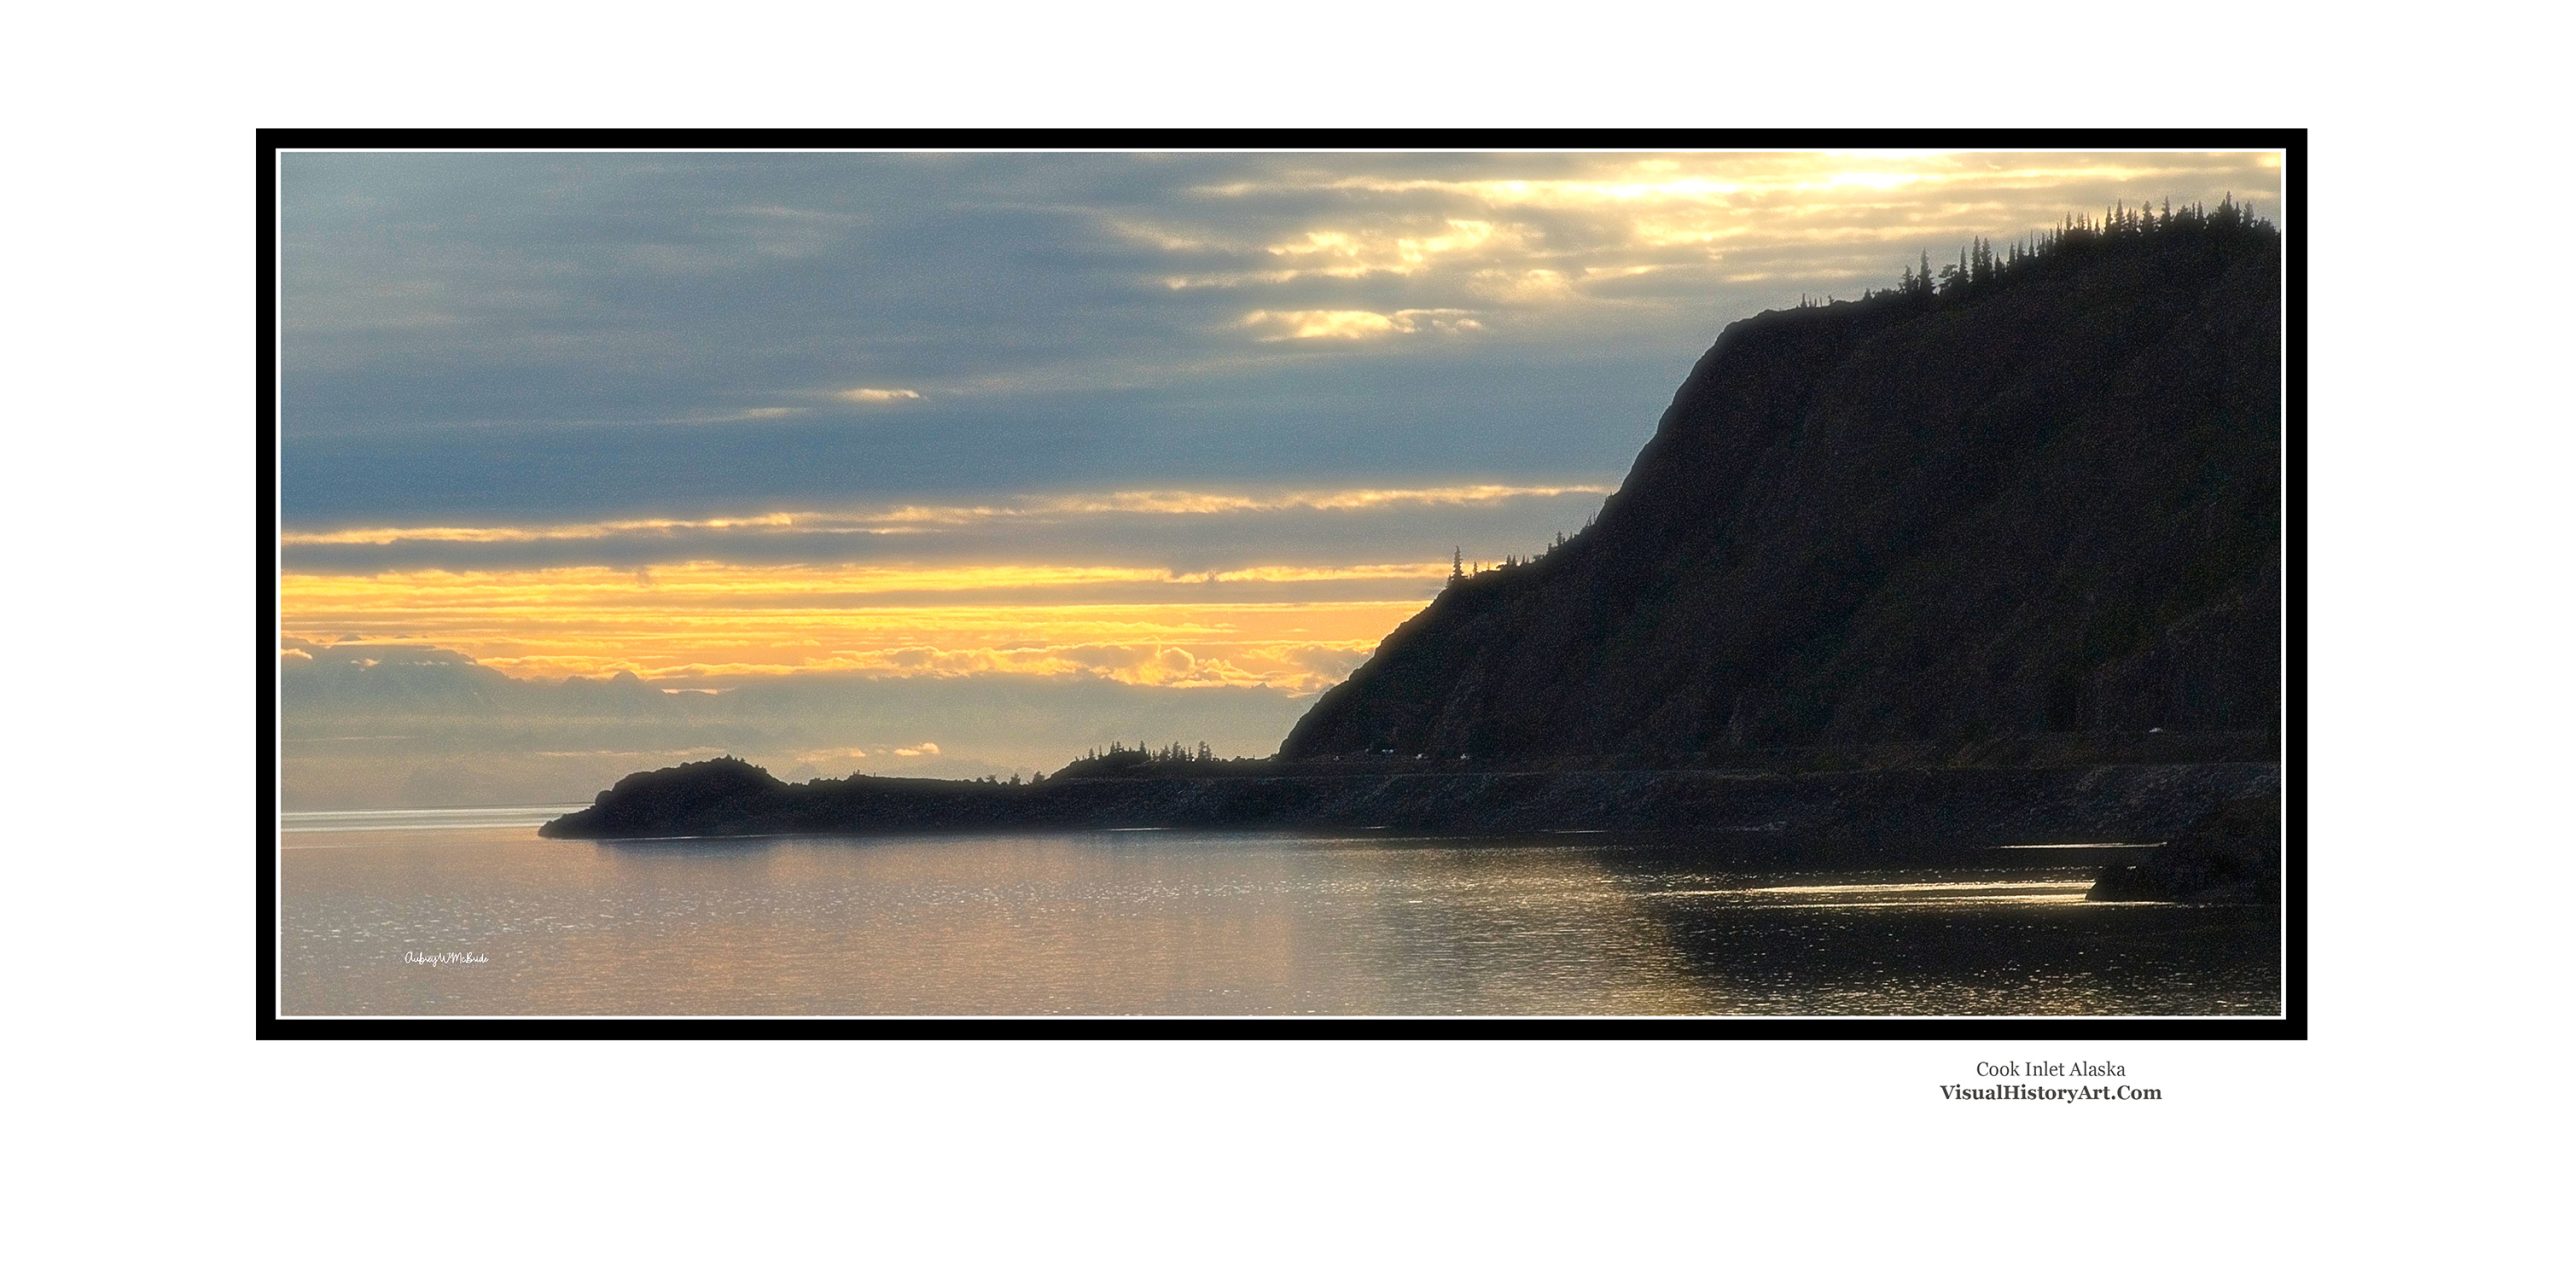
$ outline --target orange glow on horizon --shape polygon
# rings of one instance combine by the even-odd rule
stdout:
[[[424,644],[460,652],[509,675],[548,679],[631,671],[651,681],[802,672],[859,672],[942,677],[991,673],[1112,679],[1151,686],[1269,686],[1311,694],[1336,681],[1437,592],[1445,565],[1261,566],[1212,575],[1114,567],[1029,565],[769,567],[692,562],[634,572],[597,569],[285,576],[281,584],[285,633],[319,642]],[[1290,588],[1352,583],[1359,600],[1305,599]]]

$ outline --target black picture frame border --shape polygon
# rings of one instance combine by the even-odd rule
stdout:
[[[1648,127],[1540,129],[824,128],[262,128],[257,131],[258,586],[255,669],[258,673],[256,1037],[263,1040],[864,1039],[999,1040],[1264,1039],[2128,1040],[2307,1040],[2307,712],[2306,184],[2307,128],[1680,128]],[[2280,1017],[2082,1017],[1143,1017],[436,1017],[281,1016],[278,1010],[280,790],[279,654],[281,647],[279,467],[278,194],[284,152],[316,150],[1209,150],[1274,151],[1560,150],[2109,149],[2275,151],[2282,152],[2285,595],[2282,784],[2284,800],[2283,999]]]

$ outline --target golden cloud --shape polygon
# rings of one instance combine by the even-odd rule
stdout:
[[[1240,319],[1239,327],[1256,334],[1261,341],[1350,341],[1405,335],[1474,332],[1484,327],[1471,310],[1445,309],[1408,309],[1385,313],[1356,310],[1253,310]]]
[[[1438,590],[1445,565],[1261,566],[1213,577],[1099,565],[760,567],[695,563],[660,567],[647,585],[605,568],[286,576],[281,583],[286,631],[296,635],[373,638],[454,650],[510,675],[552,678],[630,670],[649,679],[708,683],[733,675],[835,670],[943,677],[990,673],[1110,679],[1149,685],[1265,685],[1305,694],[1328,686]],[[1366,581],[1378,588],[1368,599],[1232,601],[1220,597],[1215,580],[1274,582]],[[1041,589],[1130,580],[1197,588],[1186,597],[1140,603],[1043,600]],[[862,603],[863,597],[894,591],[954,592],[994,586],[1018,593],[999,603]]]
[[[2117,200],[2163,197],[2212,200],[2226,191],[2270,209],[2277,203],[2275,155],[2259,153],[2043,153],[1877,151],[1826,153],[1697,153],[1649,156],[1481,156],[1478,175],[1420,177],[1358,171],[1359,156],[1280,177],[1192,188],[1249,220],[1267,197],[1285,197],[1297,226],[1260,227],[1246,241],[1151,226],[1142,242],[1235,259],[1258,254],[1272,265],[1192,269],[1160,278],[1172,289],[1233,288],[1272,296],[1235,327],[1264,342],[1346,342],[1531,319],[1540,312],[1646,305],[1625,291],[1590,291],[1585,284],[1667,270],[1706,268],[1696,287],[1887,278],[1904,260],[1933,245],[1951,250],[1978,235],[2007,240]],[[1342,291],[1381,276],[1397,305],[1367,305]],[[1327,309],[1283,309],[1321,284]],[[1743,249],[1791,254],[1784,264],[1735,259]]]
[[[1350,511],[1410,505],[1444,506],[1495,505],[1520,499],[1607,494],[1611,487],[1593,484],[1477,484],[1466,485],[1245,492],[1233,491],[1142,490],[1023,497],[990,504],[919,504],[850,512],[778,512],[702,518],[633,518],[539,526],[396,526],[284,533],[283,546],[384,545],[402,541],[483,544],[591,540],[630,535],[714,532],[891,533],[923,527],[960,527],[1004,521],[1123,515],[1206,515],[1312,511]]]

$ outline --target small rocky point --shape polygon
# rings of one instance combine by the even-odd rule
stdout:
[[[2104,868],[2087,895],[2087,901],[2253,902],[2275,903],[2279,894],[2281,814],[2277,796],[2248,796],[2226,803],[2189,832],[2168,842],[2144,862]]]

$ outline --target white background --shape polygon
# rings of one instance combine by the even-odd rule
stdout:
[[[2547,1148],[2550,1086],[2528,1048],[2543,1022],[2550,763],[2549,478],[2547,145],[2518,122],[2548,110],[2535,44],[2446,3],[2416,26],[2288,25],[2235,5],[1927,14],[1899,6],[1828,5],[1790,27],[1712,7],[1054,7],[1033,15],[514,5],[267,6],[257,15],[39,10],[13,18],[9,452],[14,775],[12,1200],[24,1273],[529,1274],[1653,1274],[2225,1274],[2290,1266],[2469,1273],[2519,1243]],[[2310,125],[2312,314],[2312,1039],[2307,1043],[258,1044],[252,1037],[255,665],[254,127],[521,124],[1511,126]],[[2066,1108],[1940,1102],[1980,1058],[2113,1057],[2168,1101]]]

